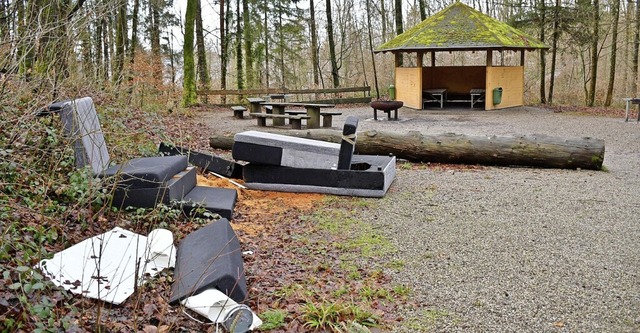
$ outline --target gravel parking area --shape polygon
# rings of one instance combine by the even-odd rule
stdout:
[[[373,120],[373,113],[369,107],[342,109],[343,115],[334,119],[334,124],[341,124],[348,114],[360,117],[359,130],[418,131],[431,134],[450,132],[471,135],[502,135],[543,134],[562,137],[593,137],[605,140],[605,171],[490,167],[478,169],[437,168],[433,167],[409,170],[399,167],[397,178],[384,199],[370,199],[370,204],[356,209],[357,217],[369,222],[390,238],[397,250],[385,260],[397,263],[388,269],[395,283],[406,285],[411,289],[410,299],[417,304],[400,314],[404,319],[393,331],[403,332],[640,332],[640,124],[618,118],[596,117],[558,113],[534,107],[522,107],[499,111],[443,110],[418,111],[402,108],[399,121]],[[236,122],[229,130],[256,129],[255,120],[236,121],[226,117],[214,121],[224,128],[224,122]]]

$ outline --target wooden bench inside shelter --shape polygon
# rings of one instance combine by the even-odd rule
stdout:
[[[443,88],[434,88],[432,89],[427,89],[423,90],[423,108],[426,103],[431,102],[439,103],[440,104],[440,108],[442,109],[447,98],[447,89]]]
[[[474,107],[476,103],[484,102],[486,97],[486,93],[485,89],[471,89],[470,92],[471,104],[471,108],[475,108]]]
[[[267,118],[273,119],[274,121],[274,126],[283,125],[275,121],[276,120],[283,120],[288,119],[291,125],[292,129],[302,129],[302,119],[308,120],[312,117],[305,115],[294,115],[278,114],[256,113],[250,113],[251,116],[257,118],[257,125],[261,127],[265,127]]]

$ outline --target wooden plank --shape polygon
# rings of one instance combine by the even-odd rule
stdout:
[[[328,108],[332,108],[336,106],[332,104],[305,103],[299,102],[264,102],[259,104],[269,106],[292,106],[309,107]]]
[[[395,87],[396,85],[396,100],[402,101],[404,102],[404,106],[416,109],[422,109],[422,68],[408,68],[400,67],[402,68],[396,68]]]
[[[369,103],[373,100],[372,99],[371,97],[358,97],[354,98],[344,98],[324,99],[312,101],[306,101],[304,102],[312,103],[316,103],[337,104],[348,104],[365,103]]]
[[[524,67],[520,66],[515,66],[511,67],[491,67],[487,68],[487,78],[485,110],[503,109],[516,106],[520,106],[524,104]],[[501,87],[503,88],[501,104],[496,105],[493,104],[493,89],[497,87]]]
[[[308,119],[311,117],[304,115],[285,115],[275,114],[255,113],[250,113],[251,116],[261,118],[269,118],[290,119]]]
[[[196,93],[199,95],[258,95],[281,94],[329,94],[336,93],[359,92],[366,92],[370,93],[372,87],[368,86],[362,87],[351,87],[341,88],[319,89],[308,89],[290,90],[285,88],[275,89],[247,89],[239,90],[221,89],[201,90]]]

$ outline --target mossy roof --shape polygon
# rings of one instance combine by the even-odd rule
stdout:
[[[456,2],[389,41],[379,46],[374,52],[407,52],[494,49],[507,49],[514,50],[523,49],[528,50],[549,48],[544,43],[505,23],[484,14],[460,2]]]

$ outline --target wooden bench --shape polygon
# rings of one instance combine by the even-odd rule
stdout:
[[[320,128],[320,113],[321,108],[332,108],[336,106],[332,104],[306,103],[300,102],[264,102],[266,103],[261,103],[261,105],[273,107],[273,114],[285,115],[285,109],[287,106],[298,107],[304,107],[306,110],[306,114],[310,117],[307,121],[307,128],[310,129]],[[274,118],[274,125],[284,125],[284,119]]]
[[[231,109],[232,109],[234,114],[234,118],[240,119],[244,119],[244,111],[248,110],[243,106],[232,106]]]
[[[472,89],[470,90],[471,104],[471,108],[473,108],[476,103],[483,102],[485,101],[485,96],[486,92],[485,89]]]
[[[342,115],[342,113],[340,112],[319,112],[322,117],[322,127],[329,128],[333,127],[332,126],[332,117],[335,116]],[[286,109],[285,114],[294,115],[306,115],[308,111],[296,110],[287,110]]]
[[[342,115],[342,113],[340,112],[321,112],[320,114],[322,117],[323,118],[322,123],[322,127],[329,128],[333,127],[332,126],[332,117],[335,116]]]
[[[429,102],[434,102],[440,104],[440,108],[442,109],[444,104],[444,101],[447,100],[447,89],[441,88],[436,88],[432,89],[427,89],[423,90],[424,95],[423,104],[423,109],[425,108],[425,104]]]
[[[292,129],[302,129],[302,121],[303,119],[307,120],[310,119],[310,116],[302,115],[285,115],[277,114],[255,113],[250,113],[251,116],[257,118],[257,125],[262,127],[266,127],[266,119],[268,118],[275,119],[281,119],[283,120],[288,119],[291,125]]]
[[[247,98],[250,104],[250,112],[253,113],[257,113],[261,112],[261,103],[265,102],[265,100],[261,98]]]

